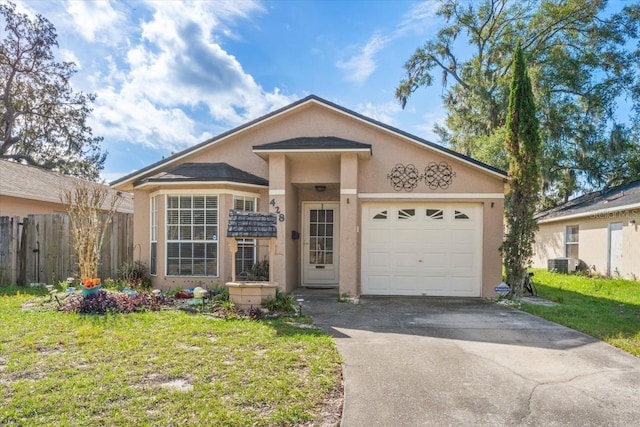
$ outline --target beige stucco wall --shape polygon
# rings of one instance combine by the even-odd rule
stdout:
[[[640,209],[623,211],[594,217],[586,217],[540,224],[534,247],[535,252],[532,265],[538,268],[547,268],[547,260],[551,258],[565,257],[565,230],[567,226],[579,225],[579,257],[591,270],[604,275],[608,274],[609,252],[609,224],[614,223],[622,223],[623,256],[623,266],[619,273],[624,278],[640,277],[640,232],[638,224],[640,220]],[[636,224],[629,223],[635,219]]]
[[[0,195],[0,216],[17,216],[24,217],[30,214],[49,214],[66,213],[66,207],[61,203],[54,203],[45,201],[26,199],[3,195]]]
[[[164,165],[165,170],[186,162],[223,162],[269,180],[269,189],[250,189],[239,186],[234,190],[260,192],[259,210],[273,212],[272,199],[287,219],[279,224],[275,259],[272,263],[278,284],[288,292],[301,284],[301,242],[291,238],[292,231],[302,232],[302,203],[308,201],[334,201],[340,203],[340,291],[355,295],[360,293],[361,214],[360,204],[376,196],[375,201],[410,201],[475,202],[482,203],[484,211],[482,297],[494,296],[493,288],[501,281],[501,263],[499,248],[502,241],[502,230],[504,181],[502,177],[398,135],[325,107],[312,105],[299,107],[211,144],[205,149],[191,153],[174,164]],[[141,259],[149,261],[149,194],[164,194],[168,191],[185,191],[197,194],[204,190],[220,193],[220,237],[226,233],[226,217],[232,198],[229,188],[203,184],[195,186],[147,186],[135,192],[135,242],[141,247]],[[304,136],[333,136],[372,145],[371,158],[353,153],[328,152],[314,153],[274,153],[264,158],[252,152],[254,146]],[[448,162],[455,173],[452,183],[447,189],[430,190],[423,180],[411,193],[394,191],[387,177],[396,164],[413,164],[423,173],[429,162]],[[160,197],[158,205],[159,237],[158,252],[158,275],[154,279],[154,286],[165,288],[217,283],[222,284],[229,280],[231,264],[229,252],[223,239],[219,239],[219,278],[190,278],[168,277],[164,276],[164,198]],[[319,193],[313,187],[318,184],[327,185],[326,191]]]

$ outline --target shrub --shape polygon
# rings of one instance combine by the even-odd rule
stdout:
[[[78,182],[74,188],[65,190],[61,196],[61,200],[66,207],[70,220],[72,241],[75,253],[77,257],[79,274],[80,278],[97,276],[100,259],[100,253],[108,227],[122,200],[119,192],[112,195],[108,188],[97,183],[83,182]]]
[[[278,289],[276,289],[276,296],[267,299],[263,301],[262,306],[268,310],[274,312],[282,312],[289,313],[295,311],[295,302],[293,294],[290,294],[282,292]]]
[[[84,314],[128,313],[146,311],[150,310],[155,311],[160,310],[162,305],[162,300],[152,295],[142,293],[134,296],[130,296],[125,294],[109,293],[104,291],[100,291],[95,294],[81,298],[72,299],[62,307],[62,311]]]
[[[135,261],[122,264],[119,269],[119,274],[122,280],[126,281],[130,288],[140,290],[149,290],[151,287],[151,283],[148,269],[146,265],[140,261]]]
[[[263,316],[263,311],[259,308],[261,307],[253,307],[249,309],[248,314],[249,318],[252,320],[260,320]]]
[[[121,291],[126,287],[129,286],[128,282],[122,279],[119,279],[115,280],[110,278],[106,278],[102,283],[102,289],[107,289],[120,292]]]
[[[226,288],[223,288],[219,289],[217,294],[212,298],[216,301],[222,302],[229,301],[230,299],[229,294],[229,290]]]
[[[269,281],[269,263],[266,258],[261,261],[253,265],[249,271],[244,272],[243,276],[246,277],[246,280],[253,281]]]

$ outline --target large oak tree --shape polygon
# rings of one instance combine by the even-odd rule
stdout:
[[[70,62],[57,62],[54,57],[53,48],[58,47],[56,30],[48,20],[39,14],[34,19],[16,11],[15,5],[10,3],[0,5],[0,16],[4,22],[3,38],[0,43],[0,157],[36,165],[92,180],[97,180],[106,156],[102,151],[100,145],[102,138],[92,136],[92,129],[86,124],[95,95],[79,92],[74,92],[70,84],[70,79],[76,72],[75,64]]]
[[[605,0],[442,0],[436,14],[446,22],[434,38],[418,48],[405,65],[406,75],[397,88],[396,95],[404,106],[411,95],[422,86],[431,86],[438,78],[446,88],[444,104],[448,112],[445,126],[436,127],[436,131],[444,143],[458,151],[504,169],[509,166],[503,145],[512,61],[512,50],[517,38],[521,38],[538,110],[543,150],[541,161],[542,181],[546,206],[565,199],[582,186],[604,187],[640,178],[640,4],[636,2],[620,3],[623,7],[616,13],[610,13]]]

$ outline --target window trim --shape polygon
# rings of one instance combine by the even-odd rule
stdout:
[[[575,245],[577,253],[576,258],[578,258],[579,254],[579,242],[580,244],[579,233],[580,229],[578,224],[573,224],[565,226],[564,233],[564,254],[566,258],[570,257],[569,252],[569,245]],[[570,229],[576,229],[575,236],[576,234],[576,242],[570,242],[569,239],[570,233]]]
[[[157,262],[158,260],[158,253],[157,249],[158,245],[157,237],[158,225],[158,208],[157,204],[158,200],[158,196],[150,196],[150,231],[149,264],[149,275],[156,277],[158,274]],[[153,252],[153,247],[154,243],[156,250],[154,259]]]
[[[240,252],[241,247],[245,248],[248,247],[252,247],[253,251],[253,261],[251,267],[257,263],[257,239],[236,239],[238,244],[238,250],[236,253],[236,264],[239,262],[237,257]],[[242,200],[243,205],[246,205],[247,201],[251,201],[253,204],[253,210],[250,212],[257,212],[258,197],[252,195],[240,194],[233,194],[232,201],[233,206],[234,210],[239,210],[236,207],[236,201]],[[237,275],[241,275],[246,269],[238,269],[238,265],[236,265],[236,269]]]

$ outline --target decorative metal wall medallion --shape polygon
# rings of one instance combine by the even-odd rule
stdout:
[[[437,162],[430,162],[425,169],[425,173],[424,176],[425,182],[431,190],[435,190],[439,188],[445,189],[449,187],[455,174],[452,170],[451,166],[445,162],[435,163]]]
[[[390,180],[392,186],[395,191],[405,191],[409,192],[416,188],[418,182],[422,179],[417,168],[411,164],[406,165],[400,164],[396,164],[392,169],[390,174],[386,178]]]

